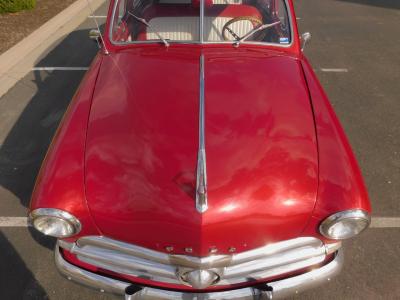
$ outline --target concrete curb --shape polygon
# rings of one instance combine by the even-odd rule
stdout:
[[[5,52],[0,57],[0,97],[3,95],[31,70],[42,54],[59,39],[68,34],[81,24],[91,13],[86,0],[78,0],[37,29],[32,33],[17,44]],[[90,0],[90,5],[94,11],[103,4],[106,0]]]

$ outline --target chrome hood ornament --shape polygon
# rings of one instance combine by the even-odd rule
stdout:
[[[205,88],[204,79],[204,57],[202,54],[200,57],[200,88],[199,111],[199,145],[197,161],[196,191],[196,208],[200,213],[204,213],[208,209],[207,194],[207,179],[206,162],[205,139],[205,101],[204,92]]]
[[[181,276],[181,280],[196,289],[203,289],[207,288],[215,283],[219,281],[219,275],[212,271],[206,270],[194,270],[185,273]]]

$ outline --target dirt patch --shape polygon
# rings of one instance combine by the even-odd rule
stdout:
[[[15,13],[0,14],[0,54],[4,52],[28,35],[71,4],[77,0],[37,0],[36,8],[32,10]]]

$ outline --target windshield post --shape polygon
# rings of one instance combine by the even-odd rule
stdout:
[[[199,31],[200,37],[200,43],[203,44],[204,42],[204,0],[200,0],[200,27]]]

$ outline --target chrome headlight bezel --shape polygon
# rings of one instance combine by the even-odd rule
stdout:
[[[325,219],[319,226],[319,232],[325,237],[329,239],[336,240],[344,240],[349,239],[358,235],[362,232],[369,227],[371,220],[369,213],[363,210],[359,209],[349,210],[343,211],[333,214]],[[348,231],[343,234],[334,233],[335,227],[341,226]],[[345,228],[347,225],[347,229]]]
[[[29,215],[29,220],[33,227],[40,232],[46,235],[52,236],[58,238],[65,238],[70,237],[77,234],[81,231],[82,227],[81,223],[76,217],[69,213],[65,211],[57,209],[49,208],[40,208],[32,211]]]

